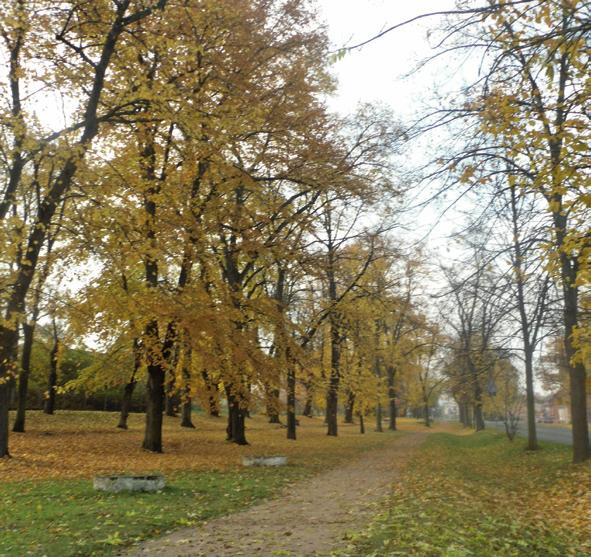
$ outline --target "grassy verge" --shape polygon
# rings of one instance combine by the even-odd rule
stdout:
[[[162,534],[169,530],[194,524],[222,514],[234,512],[276,492],[278,488],[301,476],[304,471],[296,466],[280,469],[252,469],[234,472],[178,473],[161,493],[132,493],[106,494],[93,491],[91,482],[82,480],[56,480],[15,483],[0,487],[0,557],[38,556],[57,557],[97,555],[109,555],[121,546]]]
[[[535,453],[526,452],[522,441],[510,443],[500,434],[487,432],[466,436],[458,436],[442,433],[432,435],[415,459],[401,483],[394,487],[390,499],[381,506],[382,510],[368,530],[354,538],[348,555],[358,557],[422,556],[427,557],[579,557],[591,555],[591,466],[569,464],[570,448],[545,443],[543,449]]]
[[[77,557],[110,555],[133,542],[159,536],[168,531],[239,510],[261,499],[276,495],[280,488],[298,479],[336,465],[360,452],[378,447],[392,440],[392,435],[369,432],[361,437],[354,426],[342,426],[338,439],[327,439],[322,419],[302,420],[298,442],[286,441],[284,429],[267,424],[264,417],[259,416],[249,421],[248,435],[252,445],[243,448],[224,442],[224,420],[200,417],[196,420],[197,430],[181,430],[177,420],[167,419],[165,423],[165,453],[156,455],[140,450],[142,416],[131,416],[129,432],[118,431],[114,427],[116,416],[108,413],[63,412],[53,417],[31,412],[28,433],[13,437],[13,457],[0,463],[0,557]],[[95,474],[125,472],[144,473],[157,471],[166,473],[167,486],[162,492],[150,494],[105,494],[93,491],[91,479]],[[277,469],[245,469],[240,466],[240,456],[252,454],[287,454],[291,465]]]

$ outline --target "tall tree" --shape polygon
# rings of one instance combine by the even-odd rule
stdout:
[[[40,150],[46,152],[57,149],[57,156],[50,158],[55,170],[50,175],[45,188],[40,194],[35,217],[24,238],[22,255],[17,251],[11,261],[14,272],[13,280],[5,295],[3,323],[0,327],[0,457],[8,455],[8,419],[9,385],[14,372],[18,340],[18,325],[24,311],[26,297],[35,275],[40,253],[49,228],[61,201],[71,188],[75,176],[104,122],[115,122],[118,115],[128,112],[134,101],[125,103],[125,107],[113,103],[105,112],[101,111],[104,90],[120,89],[110,79],[109,71],[114,60],[120,53],[123,60],[126,46],[131,39],[132,33],[127,34],[156,11],[165,8],[166,0],[139,6],[129,0],[123,0],[113,4],[76,4],[61,6],[48,2],[43,17],[29,18],[30,4],[19,0],[2,13],[2,31],[11,62],[11,76],[8,89],[0,93],[9,99],[6,105],[11,106],[11,119],[16,125],[17,133],[10,151],[14,153],[8,170],[9,180],[4,192],[4,200],[0,216],[5,217],[16,190],[21,186],[25,162],[36,158]],[[48,53],[50,69],[44,79],[49,89],[55,91],[64,81],[68,84],[70,96],[80,100],[80,121],[58,132],[29,137],[30,151],[24,154],[24,138],[31,134],[23,106],[22,81],[36,79],[38,74],[32,66],[36,51]],[[38,41],[29,48],[22,47],[29,41]],[[70,146],[61,140],[67,136],[71,138]],[[61,57],[60,51],[69,53]]]

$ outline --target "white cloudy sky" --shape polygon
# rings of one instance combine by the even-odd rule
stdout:
[[[429,64],[419,72],[412,72],[418,62],[434,54],[435,36],[428,34],[442,22],[439,16],[425,18],[402,27],[359,49],[351,51],[334,65],[333,71],[339,82],[337,94],[329,100],[329,105],[333,110],[346,114],[354,111],[359,102],[378,102],[390,106],[396,117],[405,120],[411,119],[423,110],[433,98],[434,93],[443,89],[456,90],[465,77],[466,64],[448,59]],[[327,24],[330,38],[335,50],[360,43],[385,29],[423,14],[454,9],[454,0],[317,0],[321,16]],[[448,236],[461,226],[457,216],[451,213],[441,219],[441,207],[430,207],[413,216],[414,240],[428,235],[427,248],[446,258],[454,258],[459,256]],[[418,145],[404,155],[418,164],[427,160],[431,154]]]
[[[426,73],[406,79],[402,78],[417,61],[432,53],[427,35],[429,29],[437,25],[438,17],[431,17],[408,25],[386,35],[376,41],[350,53],[333,67],[339,81],[339,93],[331,102],[332,108],[349,113],[359,101],[378,101],[390,104],[396,113],[403,115],[410,114],[413,109],[413,102],[430,84]],[[327,23],[330,37],[335,48],[360,43],[384,29],[422,14],[454,8],[454,0],[317,0],[321,15]]]
[[[441,88],[452,91],[459,89],[464,81],[472,79],[478,65],[472,60],[447,58],[428,65],[421,72],[407,75],[417,62],[433,54],[430,42],[435,44],[435,38],[427,36],[429,29],[435,29],[441,20],[433,16],[414,23],[388,34],[363,48],[351,52],[334,65],[333,71],[340,82],[337,95],[328,101],[331,109],[345,114],[353,112],[359,102],[371,101],[388,104],[401,120],[412,118],[433,98],[432,91]],[[359,43],[389,27],[424,13],[454,9],[454,0],[317,0],[322,16],[327,23],[330,37],[335,49]],[[431,207],[416,214],[416,234],[407,234],[406,241],[428,234],[426,242],[427,250],[434,255],[434,260],[444,263],[463,258],[462,250],[449,237],[463,225],[459,213],[452,211],[441,219],[441,207]],[[412,148],[409,157],[430,159],[430,153]],[[444,288],[436,273],[431,275],[430,289]],[[434,223],[439,220],[439,224],[433,228]],[[537,383],[535,389],[542,390]]]

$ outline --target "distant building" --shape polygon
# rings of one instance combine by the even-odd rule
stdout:
[[[536,421],[542,423],[558,423],[567,424],[571,422],[571,418],[570,405],[555,394],[551,394],[546,396],[536,396],[535,407]],[[589,417],[591,417],[591,394],[587,395],[587,408]]]
[[[454,419],[458,419],[459,413],[459,409],[457,404],[454,399],[450,395],[443,394],[439,397],[438,404],[438,414],[441,418],[453,420]]]

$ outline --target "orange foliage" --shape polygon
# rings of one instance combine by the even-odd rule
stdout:
[[[116,429],[117,414],[105,412],[80,412],[64,411],[48,417],[40,412],[29,412],[28,417],[28,431],[24,434],[14,434],[12,441],[12,459],[0,459],[0,477],[5,481],[58,478],[89,478],[98,474],[129,472],[142,473],[157,471],[166,473],[183,470],[224,470],[240,467],[242,455],[283,454],[289,456],[289,462],[296,465],[305,464],[309,467],[323,466],[352,455],[356,452],[383,444],[392,438],[390,434],[380,434],[369,431],[366,435],[359,435],[357,425],[340,425],[339,438],[328,438],[322,418],[301,418],[297,442],[285,440],[285,429],[280,426],[267,424],[265,416],[255,416],[247,422],[249,446],[243,447],[224,441],[226,422],[225,418],[194,417],[196,430],[180,429],[179,419],[164,417],[164,454],[155,454],[140,449],[145,417],[141,414],[130,414],[128,431]],[[409,431],[419,426],[413,420],[404,420],[403,428]]]
[[[561,476],[556,483],[546,489],[536,492],[532,499],[531,504],[531,509],[538,509],[548,524],[563,527],[576,532],[581,532],[586,540],[591,540],[591,468],[587,465],[579,465],[570,467],[559,474]]]

